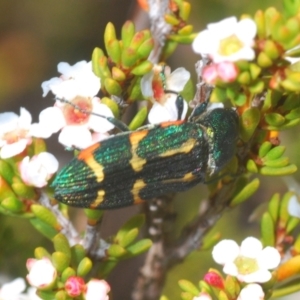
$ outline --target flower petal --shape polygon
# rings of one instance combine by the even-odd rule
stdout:
[[[153,70],[142,77],[141,82],[141,91],[144,97],[152,97],[153,95],[152,82],[154,74]]]
[[[239,251],[240,249],[238,245],[235,241],[231,240],[222,240],[213,248],[212,255],[214,260],[219,264],[224,264],[226,263],[233,262],[235,258],[239,255]]]
[[[236,28],[235,32],[239,39],[247,43],[248,43],[250,39],[254,39],[256,35],[257,31],[257,27],[255,22],[251,19],[250,18],[246,18],[239,21],[239,25]],[[252,44],[248,45],[251,46],[251,45]]]
[[[21,139],[16,142],[11,144],[7,144],[2,147],[0,151],[0,157],[3,159],[9,158],[21,153],[22,152],[23,152],[27,145],[28,141],[27,139]]]
[[[170,90],[176,92],[181,92],[189,79],[190,79],[190,72],[188,72],[185,68],[181,67],[182,68],[178,68],[171,73],[167,78],[166,85],[167,83],[167,90]]]
[[[26,129],[26,130],[30,129],[31,124],[32,120],[31,113],[30,115],[29,111],[22,107],[20,109],[20,116],[18,120],[18,124],[22,129]]]
[[[223,268],[223,272],[226,274],[233,276],[238,276],[238,270],[236,265],[232,262],[226,262]]]
[[[255,283],[253,282],[263,283],[267,282],[271,279],[272,275],[271,274],[268,270],[264,269],[261,269],[256,272],[251,273],[246,275],[241,275],[240,273],[237,277],[239,281],[249,283]]]
[[[30,263],[26,264],[29,271],[29,273],[26,277],[30,285],[38,288],[42,288],[50,285],[55,279],[57,274],[56,270],[53,266],[49,259],[45,258],[38,260],[33,259],[32,258]]]
[[[291,216],[298,218],[300,218],[300,203],[297,196],[295,195],[294,195],[290,198],[288,206],[288,211]]]
[[[61,109],[57,107],[53,106],[55,107],[49,107],[40,112],[39,119],[40,124],[44,127],[47,127],[52,133],[56,133],[57,132],[63,127],[66,125],[66,122]]]
[[[18,125],[18,119],[19,119],[18,115],[12,112],[6,112],[4,113],[0,113],[0,134],[3,134],[12,131],[16,129]]]
[[[149,112],[148,117],[148,122],[151,124],[157,124],[171,120],[171,117],[167,108],[164,106],[156,102],[155,102]]]
[[[48,126],[44,126],[39,123],[33,123],[31,126],[29,133],[31,136],[41,138],[47,139],[48,138],[54,133],[52,129],[51,130]]]
[[[249,237],[245,239],[244,239],[242,243],[241,242],[240,255],[245,256],[251,258],[255,258],[259,255],[263,248],[263,246],[261,242],[257,239],[253,237]]]
[[[52,86],[55,86],[59,84],[63,81],[62,79],[57,77],[54,77],[47,81],[44,81],[41,85],[43,92],[43,97],[45,97],[49,92],[50,91],[51,91]]]
[[[45,167],[47,171],[48,174],[54,174],[58,169],[59,165],[58,161],[54,155],[50,153],[46,152],[42,152],[38,154],[39,160],[41,160],[43,163],[43,167]]]
[[[263,300],[264,298],[264,293],[262,288],[260,285],[253,283],[255,284],[250,284],[243,288],[241,291],[237,300]]]
[[[277,249],[268,246],[262,250],[257,258],[257,261],[259,265],[261,268],[272,269],[276,268],[279,264],[281,260],[281,257],[279,252]]]
[[[81,126],[67,126],[62,129],[62,130],[59,136],[59,142],[65,146],[71,148],[75,147],[77,148],[84,149],[93,144],[91,132],[86,128]]]
[[[106,120],[107,119],[95,115],[91,115],[88,122],[88,126],[96,132],[105,133],[109,131],[114,128],[114,125],[110,122]],[[110,108],[106,105],[101,103],[97,100],[99,98],[95,98],[92,100],[93,108],[93,113],[94,113],[105,116],[106,117],[114,117],[114,116]]]
[[[17,278],[12,281],[3,285],[0,290],[0,298],[3,299],[11,299],[11,300],[15,299],[19,299],[19,294],[21,294],[26,288],[25,280],[22,278]]]
[[[86,292],[85,297],[86,300],[108,300],[108,298],[107,294],[108,294],[110,290],[110,286],[108,284],[105,280],[91,279],[87,284],[86,286],[87,288]]]

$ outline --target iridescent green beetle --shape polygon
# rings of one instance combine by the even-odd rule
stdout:
[[[123,132],[81,151],[78,156],[69,162],[56,177],[52,185],[55,190],[55,199],[71,206],[86,208],[103,209],[112,209],[142,202],[167,193],[184,191],[200,183],[204,183],[206,175],[212,175],[218,172],[231,160],[235,153],[235,147],[238,136],[238,117],[235,111],[231,109],[217,108],[206,112],[207,100],[195,108],[188,121],[177,121],[145,126],[133,132]],[[182,97],[178,94],[178,119],[180,120]]]

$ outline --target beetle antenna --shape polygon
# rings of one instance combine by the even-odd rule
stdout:
[[[93,115],[99,117],[106,119],[107,121],[111,123],[121,131],[123,132],[126,131],[130,131],[130,130],[126,124],[119,120],[113,117],[110,117],[96,113],[95,113],[90,110],[88,110],[84,109],[77,105],[65,99],[56,98],[55,100],[57,100],[72,106],[74,108],[85,114]]]

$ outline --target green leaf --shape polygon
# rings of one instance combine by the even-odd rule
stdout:
[[[115,237],[115,241],[119,242],[117,241],[124,239],[124,237],[130,230],[134,228],[138,228],[142,227],[145,221],[145,217],[143,214],[139,214],[134,216],[125,223],[119,230],[116,236]]]
[[[104,41],[107,52],[109,48],[109,42],[112,40],[116,40],[116,35],[115,28],[112,22],[108,22],[105,28],[104,35]]]
[[[20,213],[24,209],[24,205],[19,199],[14,196],[10,197],[8,197],[2,200],[1,202],[1,206],[6,210],[7,210],[12,213]]]
[[[280,203],[279,217],[279,221],[281,226],[284,227],[286,226],[290,217],[290,215],[288,211],[288,207],[291,197],[295,195],[295,193],[291,191],[285,193]]]
[[[37,290],[37,294],[41,299],[46,300],[51,300],[55,299],[55,294],[54,292],[39,290]]]
[[[72,276],[76,276],[76,272],[73,268],[69,267],[68,267],[62,272],[61,277],[62,282],[66,282],[68,278]]]
[[[131,21],[126,21],[122,27],[121,34],[121,36],[124,47],[125,48],[129,46],[135,33],[135,26],[133,22]]]
[[[274,247],[275,243],[275,225],[271,215],[267,212],[265,212],[262,217],[261,222],[261,233],[263,245],[266,247],[266,246],[270,246]]]
[[[99,267],[98,275],[100,278],[104,278],[117,266],[118,262],[118,260],[106,260],[108,261],[104,261]]]
[[[146,119],[148,114],[147,107],[145,106],[139,110],[128,126],[131,131],[133,131],[137,129],[141,126],[142,126]]]
[[[256,173],[258,172],[258,168],[255,162],[251,159],[250,158],[247,162],[247,163],[246,167],[249,172]]]
[[[111,78],[105,78],[104,83],[104,85],[106,90],[109,94],[118,96],[121,95],[122,89],[119,83],[115,80]]]
[[[61,228],[60,224],[59,224],[55,215],[49,209],[44,207],[44,206],[38,204],[34,204],[32,205],[31,206],[31,210],[36,217],[49,225],[57,230],[60,230]]]
[[[92,56],[92,69],[96,76],[98,76],[100,78],[102,77],[102,73],[101,69],[99,65],[99,59],[105,56],[102,50],[102,49],[96,47],[93,51]]]
[[[249,183],[240,191],[235,195],[230,203],[230,206],[235,206],[243,202],[253,195],[257,190],[259,186],[260,183],[258,178],[255,178]]]
[[[30,222],[35,228],[37,230],[42,234],[48,238],[52,240],[52,239],[57,233],[57,231],[51,226],[47,224],[39,219],[35,218],[31,218],[30,221]]]
[[[184,291],[192,294],[195,296],[199,295],[199,291],[200,292],[196,286],[194,284],[187,280],[179,280],[178,285],[179,283],[180,288]]]
[[[51,259],[51,255],[45,248],[41,247],[37,247],[36,249],[35,247],[34,254],[35,258],[37,259],[41,259],[45,257],[49,258],[50,259]]]
[[[273,195],[268,204],[268,208],[269,214],[270,214],[272,218],[274,223],[276,223],[278,219],[279,213],[280,201],[280,197],[279,193],[277,193]]]
[[[93,264],[91,260],[87,257],[86,257],[82,259],[82,260],[79,264],[77,270],[77,275],[81,277],[83,277],[87,275],[90,271],[92,268]]]
[[[139,230],[136,228],[134,228],[132,229],[126,233],[122,239],[120,240],[119,241],[119,245],[125,248],[131,244],[137,237],[139,233]]]
[[[266,123],[272,126],[279,126],[283,125],[285,121],[285,117],[277,113],[269,113],[264,115]]]
[[[85,250],[83,246],[79,244],[77,244],[73,246],[72,245],[71,250],[73,264],[75,264],[77,266],[86,255],[86,254]]]
[[[15,174],[13,169],[9,163],[8,163],[4,160],[0,159],[0,174],[10,185],[12,182],[12,180]]]
[[[297,170],[297,166],[293,164],[291,164],[285,167],[280,168],[268,167],[262,167],[259,171],[260,174],[268,176],[281,176],[290,175],[296,172]]]
[[[260,121],[260,112],[257,108],[253,107],[249,108],[244,111],[240,118],[240,130],[241,138],[246,142],[250,139],[258,125]]]
[[[60,273],[64,271],[69,265],[70,261],[70,257],[69,257],[64,253],[59,251],[55,251],[57,252],[52,253],[52,262],[56,270]]]
[[[286,228],[286,233],[289,233],[293,231],[298,225],[300,221],[299,218],[295,217],[293,217],[291,216],[288,221]]]
[[[53,238],[53,242],[55,250],[58,251],[63,252],[67,257],[71,258],[71,249],[68,241],[65,235],[61,233],[59,233]]]
[[[127,251],[121,246],[116,244],[112,244],[108,249],[107,252],[109,256],[109,258],[114,258],[119,259],[126,255],[127,253]]]
[[[149,249],[152,245],[152,241],[149,239],[143,239],[128,247],[127,250],[132,256],[136,256],[142,253],[143,253]]]
[[[268,160],[264,161],[264,165],[267,166],[277,168],[281,168],[287,166],[289,163],[289,158],[287,157],[280,157],[280,158],[273,160]]]
[[[266,141],[260,146],[259,151],[259,153],[258,154],[260,158],[262,158],[270,151],[272,147],[272,143],[268,141]]]
[[[130,73],[135,75],[138,76],[142,76],[148,73],[152,70],[153,66],[153,65],[150,61],[146,60],[145,60],[133,68]]]
[[[269,160],[273,160],[277,159],[281,157],[285,151],[285,146],[277,146],[273,148],[263,157],[263,159],[264,161]]]

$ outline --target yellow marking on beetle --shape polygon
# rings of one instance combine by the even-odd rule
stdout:
[[[94,200],[90,206],[90,208],[95,208],[99,207],[100,204],[104,201],[105,191],[103,190],[99,190],[97,194],[97,198]]]
[[[140,198],[139,194],[141,190],[145,187],[146,187],[146,183],[141,179],[137,180],[136,180],[131,191],[132,196],[133,194],[133,198],[134,204],[137,204],[143,202],[144,200]]]
[[[207,128],[206,133],[209,137],[209,138],[213,138],[214,132],[212,129],[213,128]]]
[[[172,156],[176,154],[183,153],[189,153],[194,147],[197,141],[195,140],[197,139],[190,138],[178,148],[165,151],[165,152],[160,154],[159,156],[161,157],[165,157]]]
[[[195,180],[195,176],[191,173],[193,172],[188,172],[190,173],[186,173],[182,178],[178,178],[163,180],[162,183],[166,183],[181,182],[186,182],[190,181]]]
[[[129,139],[131,144],[131,149],[132,157],[130,161],[128,162],[130,163],[133,170],[137,172],[142,170],[144,165],[145,163],[146,165],[146,159],[144,159],[138,156],[136,152],[140,141],[148,134],[148,130],[141,130],[143,131],[138,131],[133,133],[129,135]]]
[[[104,167],[96,161],[92,155],[91,156],[85,157],[84,161],[93,171],[95,176],[98,183],[102,182],[104,179]]]

